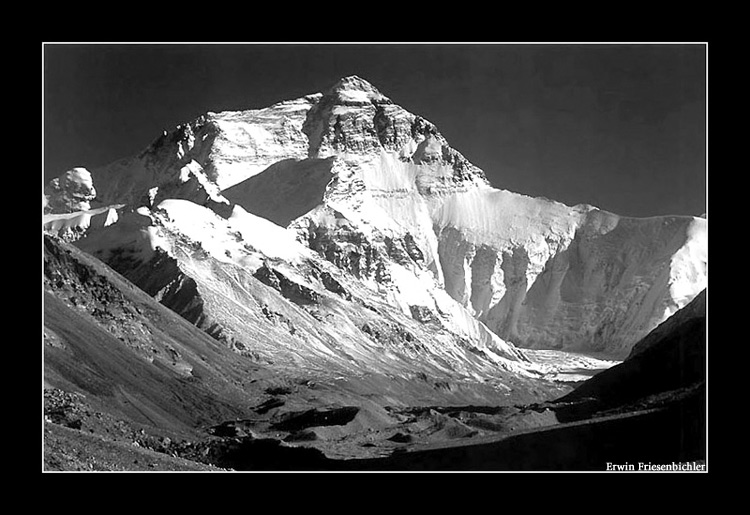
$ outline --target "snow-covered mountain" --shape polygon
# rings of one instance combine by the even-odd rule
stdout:
[[[498,369],[528,376],[540,372],[516,346],[596,352],[623,359],[633,344],[707,286],[707,219],[685,216],[626,218],[585,205],[569,206],[491,187],[482,171],[451,147],[433,124],[397,105],[366,81],[353,75],[342,79],[326,91],[256,110],[210,113],[164,133],[138,155],[91,171],[91,207],[119,206],[120,217],[77,242],[174,309],[243,352],[288,365],[352,371],[365,367],[405,376],[419,369],[439,376],[496,377]]]

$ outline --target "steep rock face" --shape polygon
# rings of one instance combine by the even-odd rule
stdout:
[[[265,109],[217,113],[209,112],[192,122],[179,125],[171,131],[165,131],[140,154],[94,170],[97,184],[101,184],[99,198],[104,203],[116,199],[134,207],[152,206],[167,198],[187,199],[203,205],[228,204],[221,191],[265,170],[268,166],[281,160],[307,157],[307,137],[300,131],[307,112],[319,97],[314,95],[296,100],[280,103]]]
[[[218,133],[216,125],[205,115],[195,121],[177,126],[172,132],[165,131],[146,148],[136,156],[125,158],[104,167],[93,169],[100,192],[96,199],[104,203],[121,202],[134,208],[152,205],[160,199],[167,198],[188,198],[200,203],[212,202],[227,203],[219,194],[219,190],[211,179],[211,172],[209,156]]]
[[[302,159],[307,157],[308,142],[302,128],[308,112],[319,99],[319,95],[310,95],[299,99],[281,102],[264,109],[237,112],[209,113],[209,118],[218,130],[218,136],[212,148],[210,178],[223,190],[259,173],[272,164],[285,159]]]
[[[94,187],[91,174],[87,169],[80,167],[76,167],[66,172],[59,177],[52,180],[45,189],[46,202],[44,207],[46,213],[68,213],[78,211],[84,211],[90,209],[90,202],[98,195]]]
[[[646,219],[623,218],[594,209],[587,214],[571,243],[565,251],[555,255],[526,294],[517,329],[518,339],[530,346],[549,341],[557,334],[563,333],[559,343],[563,349],[603,351],[618,358],[624,358],[632,345],[662,321],[688,302],[706,286],[705,225],[702,220],[690,217],[661,217]],[[702,250],[684,260],[684,254],[689,254],[694,246]]]
[[[707,283],[707,220],[688,217],[625,218],[584,205],[571,207],[490,187],[483,173],[449,145],[432,123],[401,108],[366,81],[355,76],[342,79],[326,91],[257,110],[211,113],[162,136],[138,156],[94,171],[99,199],[153,208],[174,197],[208,207],[227,218],[239,208],[289,227],[297,240],[368,287],[371,294],[383,294],[405,314],[421,320],[441,320],[449,312],[454,327],[458,318],[473,317],[504,339],[522,346],[597,352],[622,358],[639,338],[693,298]]]
[[[707,355],[705,299],[707,294],[704,289],[691,303],[679,310],[635,345],[632,352],[625,361],[599,374],[585,382],[574,391],[555,401],[560,404],[557,413],[561,421],[575,420],[589,416],[593,413],[608,411],[624,411],[667,406],[688,400],[692,402],[698,401],[695,418],[688,417],[684,411],[679,415],[687,420],[687,424],[698,424],[701,433],[705,436],[705,391]]]
[[[501,221],[491,234],[512,233],[500,238],[477,237],[469,225],[455,220],[440,231],[438,249],[447,291],[503,338],[525,347],[601,352],[622,359],[636,341],[695,296],[707,283],[706,226],[704,219],[688,217],[623,218],[594,208],[585,212],[561,211],[554,207],[559,212],[546,227],[531,227],[523,217],[497,217]],[[545,201],[527,198],[524,203],[536,205]],[[503,196],[518,196],[505,192]],[[483,204],[489,211],[492,205]]]
[[[707,290],[703,290],[687,305],[679,310],[669,318],[658,326],[642,339],[634,346],[627,358],[629,360],[642,353],[650,348],[658,345],[672,334],[676,333],[681,325],[695,319],[703,319],[701,323],[705,324],[706,312],[706,304]]]
[[[358,158],[369,155],[377,157],[381,152],[394,153],[400,160],[417,164],[442,164],[452,168],[451,178],[457,183],[470,178],[486,183],[483,172],[469,163],[461,154],[451,147],[433,124],[423,118],[410,113],[394,103],[366,81],[354,75],[342,79],[329,89],[309,112],[303,128],[309,140],[309,157],[320,158],[345,154],[356,154]]]

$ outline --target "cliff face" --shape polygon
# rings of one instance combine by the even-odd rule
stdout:
[[[526,223],[517,216],[515,222],[491,232],[496,235],[504,231],[517,233],[506,238],[484,240],[449,223],[439,234],[439,254],[447,291],[471,309],[475,315],[501,337],[525,347],[602,352],[612,357],[624,358],[632,345],[662,321],[692,299],[707,282],[706,224],[703,219],[688,217],[625,218],[597,210],[563,213],[557,206],[546,211],[557,215],[548,226],[518,230]],[[542,202],[535,199],[522,199],[527,208]],[[504,193],[512,203],[516,195]],[[495,220],[507,220],[499,215]]]
[[[688,421],[684,427],[698,427],[697,433],[705,436],[707,361],[706,318],[706,289],[636,344],[631,354],[621,363],[589,379],[573,391],[553,403],[560,421],[577,420],[604,413],[622,413],[641,410],[683,405],[693,405],[695,419],[688,417],[686,411],[679,414]],[[705,441],[701,449],[705,452]]]
[[[52,180],[45,189],[44,210],[50,213],[67,213],[87,210],[91,207],[90,202],[98,196],[93,184],[91,173],[86,168],[78,167],[66,172],[59,177]]]
[[[174,198],[188,201],[230,219],[240,212],[258,215],[286,228],[288,234],[340,271],[348,272],[366,291],[361,297],[382,296],[405,316],[418,322],[438,321],[455,334],[516,346],[596,352],[623,359],[634,343],[705,288],[707,281],[707,220],[690,217],[625,218],[585,205],[571,207],[490,187],[482,171],[453,149],[432,123],[403,109],[360,77],[346,77],[326,91],[257,110],[208,114],[164,134],[137,156],[92,171],[98,201],[146,209],[153,220]],[[172,236],[188,230],[185,223],[171,226]]]

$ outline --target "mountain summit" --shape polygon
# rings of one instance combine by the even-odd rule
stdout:
[[[269,300],[249,299],[246,294],[263,288],[243,282],[249,274],[287,300],[305,298],[304,308],[320,327],[347,311],[373,306],[382,315],[394,308],[388,332],[363,318],[334,323],[328,338],[354,341],[392,333],[394,327],[418,327],[425,338],[437,343],[443,330],[447,339],[423,354],[426,363],[448,351],[452,367],[507,366],[524,369],[527,358],[517,347],[597,352],[612,358],[625,358],[633,344],[704,289],[707,281],[707,220],[689,216],[628,218],[587,206],[573,206],[493,188],[480,170],[449,144],[433,123],[398,106],[365,79],[349,75],[326,90],[256,110],[209,113],[159,135],[150,146],[134,156],[90,171],[97,194],[91,205],[125,204],[120,221],[90,233],[76,244],[102,258],[167,303],[170,299],[240,348],[270,356],[280,350],[261,349],[247,326],[247,317],[220,315],[226,297],[243,307],[268,305]],[[157,265],[168,267],[179,281],[193,280],[192,295],[183,290],[167,295],[162,284],[146,274]],[[299,302],[291,312],[275,307],[276,321],[287,320],[299,330]],[[353,352],[346,351],[354,362],[376,365],[370,350]],[[331,294],[341,306],[322,309]],[[311,335],[304,346],[290,344],[290,349],[314,348]],[[349,337],[336,332],[350,326]],[[473,349],[471,360],[464,349]]]
[[[325,92],[325,95],[334,97],[341,103],[361,104],[366,102],[379,103],[391,103],[390,99],[385,96],[381,93],[369,82],[355,75],[342,78],[338,81]]]

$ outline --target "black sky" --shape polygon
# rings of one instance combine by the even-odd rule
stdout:
[[[494,186],[534,196],[545,196],[568,204],[587,203],[623,215],[701,214],[706,211],[706,45],[588,45],[413,44],[169,45],[44,44],[44,179],[50,179],[77,165],[92,168],[139,152],[163,130],[193,119],[207,111],[252,109],[326,89],[340,77],[355,74],[369,81],[400,106],[435,123],[451,145],[484,171]]]

